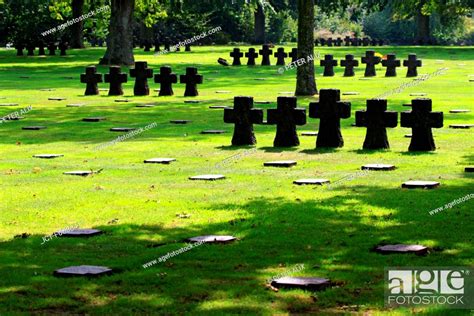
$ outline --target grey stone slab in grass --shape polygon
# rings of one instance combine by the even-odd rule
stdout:
[[[302,289],[312,291],[320,291],[325,289],[331,286],[331,283],[329,279],[313,277],[283,277],[274,280],[271,282],[271,286],[278,288],[298,289]]]
[[[280,92],[277,94],[284,95],[294,95],[294,92]]]
[[[210,109],[224,109],[229,107],[227,106],[216,105],[214,106],[209,106]]]
[[[357,92],[343,92],[342,95],[358,95],[361,93]]]
[[[48,100],[57,101],[62,101],[67,99],[63,97],[51,97],[49,98],[48,99]]]
[[[469,129],[473,127],[474,127],[474,124],[453,124],[449,125],[450,128],[457,129]]]
[[[215,175],[210,174],[206,175],[200,175],[189,177],[189,180],[194,180],[209,181],[213,181],[218,180],[225,179],[225,176],[223,175]]]
[[[202,102],[198,100],[185,100],[184,103],[191,104],[196,104]]]
[[[45,126],[24,126],[23,128],[22,126],[22,130],[40,130],[48,128]]]
[[[264,81],[268,79],[264,78],[254,78],[254,80],[259,81]]]
[[[109,89],[107,88],[100,88],[97,90],[105,92],[109,91]]]
[[[271,104],[271,101],[256,101],[253,103],[258,104]]]
[[[237,238],[233,236],[223,235],[206,235],[204,236],[199,236],[186,239],[187,242],[191,242],[195,243],[199,242],[212,243],[228,243],[236,240]]]
[[[318,136],[318,132],[301,132],[301,135],[304,136]]]
[[[43,88],[45,89],[40,89],[40,91],[55,91],[55,89],[49,88]]]
[[[136,130],[136,128],[126,127],[117,127],[113,128],[110,128],[110,131],[115,132],[128,132]]]
[[[154,107],[157,105],[155,104],[139,104],[135,106],[141,108],[147,108]]]
[[[112,274],[113,270],[107,267],[101,266],[82,265],[80,266],[72,266],[59,269],[54,271],[54,276],[61,277],[74,277],[81,276],[92,277],[96,277],[104,275],[108,275]]]
[[[474,166],[468,166],[466,167],[465,168],[465,172],[470,172],[468,173],[474,172]]]
[[[61,230],[57,232],[53,233],[56,235],[59,235],[59,237],[89,237],[99,235],[103,233],[101,230],[93,229],[67,229],[65,230]]]
[[[85,105],[84,103],[78,103],[74,104],[67,104],[66,107],[81,107]]]
[[[81,171],[79,170],[77,171],[73,171],[65,172],[62,174],[67,175],[84,176],[84,177],[87,176],[94,174],[96,172],[89,170],[85,171]]]
[[[114,102],[121,103],[127,103],[131,101],[128,99],[117,99],[113,101],[116,101]]]
[[[429,248],[425,246],[421,245],[398,244],[392,244],[394,245],[385,245],[377,246],[375,249],[376,252],[383,254],[400,254],[413,253],[419,255],[424,255],[428,253]]]
[[[82,121],[87,122],[98,122],[106,120],[106,118],[104,117],[90,117],[86,118],[83,118]]]
[[[437,187],[441,184],[439,182],[433,181],[407,181],[402,184],[402,188],[414,189],[417,188],[428,189],[432,189]]]
[[[329,184],[330,182],[330,180],[326,179],[299,179],[292,182],[297,185],[318,185]]]
[[[366,164],[361,167],[362,170],[382,171],[388,171],[395,170],[396,168],[396,166],[391,164]]]
[[[275,167],[291,167],[297,165],[297,162],[292,160],[283,160],[281,161],[276,161],[264,162],[264,166]]]
[[[407,107],[411,107],[413,105],[410,103],[404,103],[403,106]]]
[[[202,133],[200,134],[222,134],[227,132],[223,130],[205,130],[200,132]]]
[[[428,94],[426,93],[410,93],[410,96],[425,96]]]
[[[20,104],[16,103],[0,103],[0,107],[4,106],[3,107],[17,106]]]
[[[176,161],[176,159],[174,158],[152,158],[150,159],[144,160],[144,163],[164,164],[169,164],[174,161]]]
[[[8,121],[15,121],[24,119],[24,117],[18,116],[11,117],[9,116],[5,116],[7,117],[3,117],[2,119]]]
[[[363,78],[359,78],[359,80],[373,80],[371,78],[361,77]]]
[[[232,92],[228,90],[217,90],[219,91],[215,91],[215,93],[220,94],[227,94]]]
[[[47,159],[52,159],[61,157],[65,156],[62,154],[36,154],[38,155],[33,155],[34,158]]]
[[[190,120],[171,120],[170,123],[175,124],[187,124],[193,122]]]
[[[470,110],[464,109],[453,109],[448,112],[450,113],[457,114],[462,113],[466,113],[470,112]]]

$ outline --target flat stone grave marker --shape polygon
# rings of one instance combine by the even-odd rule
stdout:
[[[318,185],[329,184],[330,182],[330,180],[326,179],[301,179],[293,181],[294,184],[299,185]]]
[[[213,181],[218,180],[225,179],[225,176],[223,175],[199,175],[195,176],[189,177],[189,180],[194,180],[209,181]]]
[[[65,156],[61,154],[36,154],[38,155],[33,155],[34,158],[47,159],[52,159],[57,158]]]
[[[198,100],[185,100],[184,103],[191,104],[196,104],[202,102]]]
[[[280,92],[277,94],[284,95],[292,95],[295,93],[293,92]]]
[[[200,134],[222,134],[227,132],[223,130],[205,130],[200,132],[202,133]]]
[[[78,104],[69,104],[65,106],[67,107],[81,107],[85,105],[86,104],[80,103],[76,103]]]
[[[187,242],[191,242],[195,243],[199,242],[212,243],[228,243],[237,240],[237,238],[233,236],[223,235],[206,235],[204,236],[199,236],[186,239]]]
[[[422,245],[413,245],[399,244],[395,244],[393,245],[389,245],[377,246],[375,249],[376,252],[383,254],[399,254],[414,253],[418,255],[424,255],[428,253],[428,247],[426,247]]]
[[[410,103],[404,103],[403,106],[407,107],[411,107],[413,105]]]
[[[176,161],[176,159],[174,158],[152,158],[150,159],[144,160],[144,163],[164,164],[169,164],[174,161]]]
[[[48,100],[57,101],[62,101],[67,99],[63,97],[51,97],[49,98],[48,99]]]
[[[266,162],[265,161],[264,166],[277,167],[291,167],[297,165],[297,162],[292,160],[284,160],[280,161],[274,161]]]
[[[380,171],[389,171],[397,169],[395,165],[387,164],[368,164],[361,167],[361,170],[365,170]]]
[[[411,138],[412,136],[412,134],[405,134],[404,137],[407,138]]]
[[[8,107],[13,106],[17,106],[20,104],[16,103],[0,103],[0,106]]]
[[[23,129],[21,130],[40,130],[48,128],[45,126],[26,126],[21,128]]]
[[[402,184],[402,188],[415,189],[413,188],[432,189],[437,187],[441,184],[439,182],[433,181],[407,181]]]
[[[271,101],[256,101],[253,103],[258,104],[271,104]]]
[[[456,113],[454,114],[461,113],[466,113],[470,112],[470,110],[464,109],[455,109],[448,111],[451,113]]]
[[[106,92],[110,90],[107,88],[100,88],[97,90],[104,92]]]
[[[210,109],[224,109],[229,107],[227,106],[216,105],[212,106],[209,106]]]
[[[143,108],[155,107],[157,105],[153,104],[139,104],[137,105],[136,106],[136,107]]]
[[[360,80],[373,80],[370,78],[362,77],[360,78],[358,79]]]
[[[90,117],[86,118],[83,118],[82,121],[87,122],[97,122],[106,120],[106,118],[104,117]]]
[[[122,103],[126,103],[131,101],[128,99],[116,99],[115,102]]]
[[[264,81],[268,79],[264,78],[254,78],[254,80],[259,81]]]
[[[54,276],[61,277],[87,276],[92,277],[96,277],[104,275],[108,275],[112,274],[113,270],[107,267],[101,266],[80,265],[82,266],[72,266],[60,269],[54,271]]]
[[[19,78],[24,79],[28,79],[31,77],[29,76],[19,76]]]
[[[171,120],[170,123],[175,124],[187,124],[193,122],[190,120]]]
[[[410,96],[425,96],[428,94],[426,93],[410,93]]]
[[[298,289],[302,289],[312,291],[320,291],[325,289],[331,286],[330,280],[329,279],[309,277],[283,277],[274,280],[271,282],[271,286],[278,288]]]
[[[358,95],[361,93],[357,92],[343,92],[342,95]]]
[[[126,127],[116,127],[114,128],[110,128],[110,131],[115,132],[129,132],[135,130],[136,130],[136,128]]]
[[[64,230],[60,230],[54,234],[59,235],[59,237],[89,237],[99,235],[103,233],[101,230],[93,229],[68,229]]]
[[[474,124],[453,124],[449,125],[450,128],[457,129],[469,129],[473,127],[474,127]]]
[[[159,92],[162,90],[158,88],[159,89],[153,89],[154,92]]]
[[[55,91],[55,89],[49,88],[42,88],[44,89],[39,89],[39,91]]]
[[[1,120],[11,121],[15,121],[19,120],[24,119],[24,117],[18,116],[13,117],[7,116],[0,119],[3,119]]]
[[[308,131],[310,132],[302,132],[301,135],[304,136],[318,136],[318,132],[314,132]]]
[[[474,166],[468,166],[466,167],[465,168],[465,172],[474,172]]]
[[[95,173],[94,171],[88,170],[86,171],[72,171],[62,173],[65,175],[70,175],[83,176],[83,177],[91,175]]]
[[[231,93],[231,91],[225,90],[217,90],[219,91],[215,91],[215,93],[220,94],[226,94]]]
[[[70,76],[64,76],[61,78],[65,79],[70,80],[76,79],[74,77]]]

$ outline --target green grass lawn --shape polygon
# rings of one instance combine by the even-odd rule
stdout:
[[[105,51],[101,48],[70,51],[67,57],[16,57],[13,50],[0,50],[0,91],[1,103],[19,103],[18,107],[0,107],[0,116],[32,106],[21,121],[6,121],[0,127],[0,314],[166,314],[219,315],[236,313],[251,314],[311,314],[363,313],[399,315],[420,312],[432,315],[463,315],[470,311],[430,309],[386,309],[383,302],[384,268],[396,266],[473,266],[473,199],[431,216],[430,211],[474,192],[473,175],[464,172],[464,167],[474,164],[474,130],[449,129],[449,123],[474,123],[474,82],[469,82],[469,75],[474,75],[474,48],[461,47],[376,47],[376,51],[384,54],[395,52],[402,61],[413,51],[424,63],[418,74],[429,74],[446,67],[446,73],[432,78],[387,98],[389,110],[403,111],[412,98],[409,93],[424,92],[433,100],[433,111],[444,111],[444,128],[434,130],[437,151],[433,152],[408,153],[410,129],[398,127],[388,131],[391,151],[367,151],[361,150],[366,130],[352,126],[355,110],[365,109],[365,101],[413,80],[405,77],[406,68],[399,68],[397,78],[384,78],[385,67],[377,66],[377,78],[362,81],[363,67],[356,68],[356,78],[343,78],[343,67],[336,67],[336,77],[321,77],[322,67],[317,67],[317,89],[336,88],[343,92],[356,91],[359,95],[342,97],[352,102],[352,117],[341,121],[345,147],[335,150],[315,150],[315,137],[300,137],[301,146],[293,148],[273,148],[275,126],[257,125],[255,130],[258,143],[255,149],[230,146],[233,125],[223,123],[222,109],[209,109],[210,105],[232,105],[234,95],[254,96],[256,101],[271,100],[271,105],[256,105],[262,108],[274,108],[280,92],[295,90],[295,69],[276,76],[278,67],[222,67],[216,62],[219,57],[228,58],[231,47],[194,47],[191,53],[181,52],[158,56],[135,50],[135,61],[146,61],[156,74],[160,66],[171,65],[175,73],[184,74],[186,66],[197,66],[205,81],[199,88],[199,104],[184,104],[184,85],[174,84],[175,97],[157,97],[156,91],[145,97],[133,97],[133,79],[123,86],[130,103],[117,103],[103,91],[100,96],[83,96],[85,85],[80,83],[79,76],[87,65],[95,64]],[[272,291],[265,287],[265,280],[291,269],[299,263],[306,267],[296,275],[326,277],[335,282],[335,286],[323,292],[312,293],[299,290]],[[143,264],[185,246],[184,238],[206,234],[228,234],[240,238],[237,242],[224,245],[203,245],[145,270]],[[52,276],[54,269],[83,264],[108,266],[118,271],[114,275],[93,279],[75,278],[63,279]],[[429,256],[399,255],[382,256],[369,250],[378,243],[420,243],[435,249]],[[41,246],[42,237],[75,224],[103,230],[103,235],[88,239],[54,238]],[[110,127],[143,127],[154,122],[157,126],[135,137],[100,150],[93,149],[124,134],[109,132]],[[335,181],[356,174],[353,180],[340,182],[332,188],[293,185],[291,181],[302,178],[325,178]],[[333,54],[337,60],[351,52],[360,60],[366,49],[362,47],[317,48],[314,53]],[[401,190],[401,183],[411,179],[440,181],[441,187],[434,190]],[[394,171],[360,174],[360,166],[367,163],[393,163],[399,168]],[[227,179],[214,182],[188,181],[189,176],[208,173],[225,174]],[[265,161],[297,159],[298,165],[290,169],[262,167]],[[64,171],[104,169],[100,174],[84,178],[62,175]],[[143,160],[154,157],[172,157],[178,160],[168,165],[143,164]],[[308,118],[307,125],[298,127],[298,131],[317,131],[319,120]],[[33,154],[64,153],[62,158],[47,160],[31,158]],[[81,122],[82,117],[107,116],[107,121],[95,123]],[[228,133],[220,135],[200,135],[203,129],[224,129]],[[25,131],[20,128],[30,125],[46,125],[47,130]],[[168,122],[173,119],[193,120],[189,125],[173,125]],[[307,107],[315,98],[298,98],[299,107]],[[449,109],[470,109],[470,114],[450,114]],[[136,108],[139,103],[157,103],[154,108]],[[65,107],[71,103],[85,103],[84,108]],[[48,101],[48,97],[66,97],[67,101]],[[32,234],[27,238],[13,238],[22,233]],[[217,90],[231,90],[230,94],[216,94]],[[160,87],[150,80],[150,90]],[[190,214],[189,218],[178,218],[179,213]],[[106,67],[98,67],[99,72],[106,73]],[[39,91],[50,87],[56,91]]]

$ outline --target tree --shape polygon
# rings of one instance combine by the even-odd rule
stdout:
[[[84,22],[80,20],[72,25],[71,26],[71,39],[70,46],[73,48],[84,48],[83,40],[83,36]],[[72,13],[73,19],[78,18],[83,15],[84,9],[84,0],[71,0]]]
[[[108,38],[107,43],[107,48],[104,57],[100,60],[100,64],[111,65],[109,64],[124,65],[131,65],[134,63],[133,46],[133,16],[135,5],[135,0],[111,0],[111,13]]]
[[[298,43],[297,47],[298,51],[298,58],[303,58],[305,62],[297,66],[297,79],[295,95],[312,95],[317,94],[317,90],[314,72],[314,58],[312,57],[314,53],[314,0],[298,0]]]

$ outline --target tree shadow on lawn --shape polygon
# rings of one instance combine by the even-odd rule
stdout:
[[[101,227],[107,234],[89,239],[57,238],[40,247],[41,236],[2,242],[2,299],[10,311],[37,312],[47,311],[85,313],[97,313],[133,311],[149,312],[158,310],[163,313],[203,312],[203,304],[209,303],[205,309],[209,313],[216,313],[238,307],[219,307],[220,303],[241,305],[238,310],[254,313],[263,309],[245,305],[247,301],[266,303],[269,309],[277,299],[283,311],[293,309],[291,294],[300,293],[298,300],[301,310],[314,310],[321,306],[336,308],[349,305],[382,306],[384,277],[384,268],[391,266],[447,266],[466,265],[473,256],[471,251],[473,220],[467,203],[432,216],[428,212],[464,192],[470,192],[471,186],[441,187],[435,190],[417,190],[389,189],[371,186],[359,186],[348,195],[347,190],[335,189],[336,195],[326,197],[323,193],[315,198],[295,201],[285,198],[256,198],[240,203],[209,204],[208,210],[235,214],[232,220],[212,218],[206,224],[191,224],[180,227],[165,227],[157,224],[143,225],[127,224]],[[340,285],[318,293],[318,304],[306,299],[312,294],[285,290],[278,294],[265,289],[263,281],[303,262],[306,268],[297,275],[327,277]],[[143,264],[185,246],[180,241],[188,237],[207,234],[228,234],[237,236],[241,240],[225,245],[203,245],[147,269],[142,268]],[[103,265],[118,269],[118,274],[96,279],[71,278],[63,279],[52,277],[54,269],[81,264]],[[382,243],[421,243],[435,248],[435,252],[423,257],[408,255],[380,255],[369,251],[373,246]],[[294,191],[312,191],[316,194],[324,188],[296,187]],[[193,212],[192,218],[200,215]],[[156,247],[157,243],[167,244]]]

